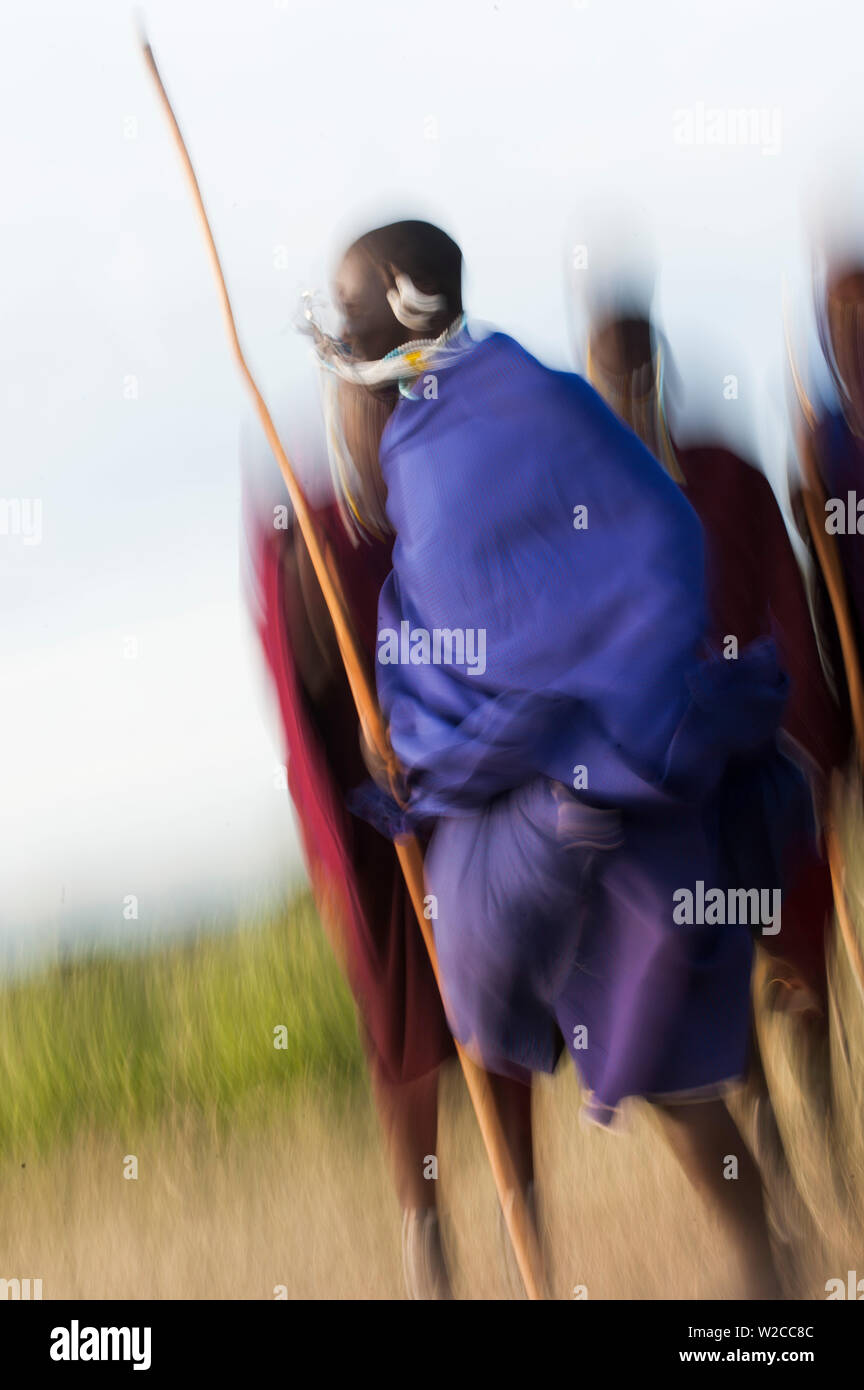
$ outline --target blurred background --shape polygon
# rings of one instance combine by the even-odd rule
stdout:
[[[2,496],[42,501],[40,542],[9,534],[0,542],[2,939],[8,958],[41,939],[180,927],[194,909],[214,912],[301,873],[240,585],[240,439],[264,453],[228,350],[204,250],[174,149],[139,55],[131,14],[114,3],[8,3],[0,19],[3,198]],[[852,59],[864,22],[838,0],[813,10],[802,3],[611,3],[546,0],[538,6],[483,0],[407,8],[386,0],[326,5],[285,0],[239,3],[152,2],[143,16],[199,173],[249,358],[287,436],[318,408],[315,376],[292,323],[302,287],[326,288],[332,258],[351,229],[415,210],[445,225],[465,249],[470,312],[513,333],[549,362],[572,365],[580,334],[583,279],[597,283],[627,253],[657,267],[657,308],[682,378],[678,411],[714,415],[720,428],[777,478],[784,459],[782,283],[806,279],[806,207],[826,181],[851,203],[859,183],[860,84]],[[759,112],[757,144],[706,144],[711,109]],[[138,897],[138,920],[122,917],[126,895]],[[723,396],[728,375],[737,378],[737,398]]]

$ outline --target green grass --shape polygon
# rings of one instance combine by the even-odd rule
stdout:
[[[336,1099],[362,1082],[364,1070],[351,999],[308,896],[301,896],[282,913],[262,917],[224,933],[208,934],[136,955],[96,955],[50,965],[0,991],[0,1156],[45,1151],[85,1128],[129,1135],[176,1113],[197,1113],[218,1123],[254,1126],[289,1105],[299,1089],[319,1086]],[[283,1024],[288,1034],[285,1049],[274,1047],[274,1028]]]

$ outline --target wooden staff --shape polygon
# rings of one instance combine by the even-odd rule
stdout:
[[[809,533],[828,594],[839,637],[850,702],[859,772],[864,772],[864,683],[848,592],[837,547],[825,528],[826,495],[817,464],[815,448],[816,415],[798,374],[787,329],[787,349],[793,383],[801,411],[801,426],[796,433],[802,470],[802,499]],[[864,1000],[864,955],[851,919],[845,888],[846,869],[845,858],[835,821],[841,799],[839,774],[835,771],[832,777],[832,791],[826,834],[826,844],[839,926],[858,990]]]
[[[141,49],[170,125],[198,213],[233,353],[285,482],[299,526],[332,619],[342,659],[365,737],[386,765],[392,788],[399,786],[399,772],[329,548],[320,542],[308,503],[279,438],[271,416],[244,357],[222,268],[194,168],[146,35],[140,35]],[[487,1073],[456,1042],[456,1048],[493,1173],[497,1192],[526,1292],[530,1299],[545,1298],[545,1281],[537,1234],[516,1176]],[[424,911],[424,878],[422,853],[416,839],[408,834],[396,840],[396,850],[440,992],[441,986],[433,931]]]

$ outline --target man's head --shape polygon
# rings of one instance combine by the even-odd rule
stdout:
[[[607,402],[631,427],[641,432],[645,423],[642,408],[646,400],[653,396],[655,384],[653,331],[649,319],[643,315],[635,314],[606,317],[592,324],[589,337],[589,375],[592,383]]]
[[[659,369],[661,349],[647,313],[635,308],[596,316],[589,333],[588,376],[593,386],[616,413],[640,438],[676,481],[683,483],[683,476],[666,422]]]
[[[859,426],[864,425],[864,266],[854,265],[836,269],[828,278],[825,295],[825,317],[832,367],[842,393],[851,406]]]
[[[630,315],[607,318],[597,321],[591,327],[591,355],[601,370],[616,376],[629,376],[652,363],[654,354],[653,334],[650,322],[644,315]]]
[[[343,321],[341,334],[358,358],[374,362],[411,339],[438,337],[462,313],[462,254],[456,243],[438,227],[422,221],[402,221],[372,230],[356,240],[343,255],[334,278],[334,296]]]

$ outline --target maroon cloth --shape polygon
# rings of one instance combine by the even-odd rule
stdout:
[[[844,760],[848,736],[842,716],[825,680],[802,577],[776,498],[763,474],[724,447],[710,445],[676,450],[684,478],[684,491],[702,521],[705,532],[711,641],[721,648],[726,635],[736,636],[740,650],[756,638],[772,633],[792,684],[783,724],[784,729],[806,753],[824,777]],[[781,932],[775,937],[760,938],[767,951],[786,960],[821,998],[825,1000],[825,940],[833,919],[833,893],[822,841],[809,853],[799,853],[793,878],[783,904]]]
[[[349,814],[344,803],[347,793],[368,777],[359,750],[358,719],[349,686],[340,663],[326,690],[313,701],[303,685],[295,655],[296,643],[309,637],[297,627],[309,621],[296,575],[283,562],[294,542],[293,531],[260,526],[253,537],[254,565],[259,598],[258,629],[278,699],[284,732],[289,790],[296,810],[308,872],[322,920],[336,935],[335,944],[357,1004],[367,1053],[385,1079],[392,1083],[410,1082],[426,1074],[453,1053],[453,1046],[432,969],[392,844],[367,823]],[[373,670],[379,589],[390,567],[390,546],[379,543],[351,545],[334,504],[314,512],[319,531],[326,538],[348,599],[358,636]]]
[[[803,579],[776,498],[764,474],[721,446],[681,448],[677,454],[685,478],[684,491],[705,526],[711,637],[720,646],[727,633],[737,636],[740,649],[754,639],[772,632],[776,639],[783,666],[791,678],[791,692],[784,720],[785,731],[802,747],[825,776],[844,759],[844,738],[839,726],[838,708],[823,674]]]

